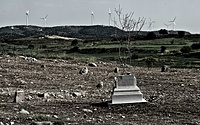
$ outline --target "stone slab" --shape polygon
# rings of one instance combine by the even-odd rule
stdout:
[[[143,97],[143,95],[140,90],[138,86],[137,85],[136,79],[135,76],[131,75],[120,75],[122,76],[115,77],[116,82],[115,84],[115,88],[114,86],[111,98],[111,104],[118,104],[135,103],[139,103],[146,102],[146,101]]]

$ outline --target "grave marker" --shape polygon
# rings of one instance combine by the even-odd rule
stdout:
[[[139,103],[146,102],[145,98],[144,100],[143,98],[143,94],[141,93],[139,88],[138,88],[135,76],[131,75],[120,75],[122,76],[115,77],[115,82],[116,80],[115,87],[113,89],[112,95],[111,97],[112,101],[111,99],[111,104],[116,104],[133,103]]]

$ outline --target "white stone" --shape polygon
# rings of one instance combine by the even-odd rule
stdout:
[[[93,113],[93,111],[89,109],[83,109],[84,112]]]
[[[79,72],[81,74],[87,74],[89,70],[88,69],[87,67],[83,67]]]
[[[28,114],[30,113],[26,110],[24,109],[20,109],[22,110],[18,113],[24,114]]]
[[[34,125],[53,125],[53,123],[49,121],[44,121],[40,122],[34,122]]]
[[[115,82],[115,87],[113,89],[112,95],[111,97],[112,101],[111,99],[111,104],[116,104],[133,103],[138,103],[147,102],[145,101],[147,100],[143,99],[143,95],[140,91],[140,90],[136,84],[136,80],[135,76],[131,75],[120,75],[122,76],[115,77],[116,83]]]
[[[14,125],[14,122],[10,122],[10,125]]]
[[[58,116],[57,115],[53,115],[54,118],[58,118]]]
[[[73,92],[72,95],[73,97],[77,97],[82,96],[82,93],[78,92]]]
[[[92,67],[97,67],[97,64],[95,63],[89,63],[88,65]]]

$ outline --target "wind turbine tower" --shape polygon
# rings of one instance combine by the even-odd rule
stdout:
[[[109,7],[109,13],[108,11],[109,17],[109,25],[110,27],[111,15],[111,11]]]
[[[174,29],[174,28],[176,24],[175,20],[176,22],[176,16],[172,21],[168,21],[173,25],[173,31]]]
[[[168,27],[172,24],[164,24],[167,28],[168,30]]]
[[[47,15],[43,18],[40,19],[44,20],[44,27],[46,27],[47,23],[47,19],[48,15]]]
[[[28,26],[29,16],[29,10],[26,10],[26,26]]]
[[[114,28],[117,24],[117,21],[115,20],[115,16],[113,22],[114,24]]]
[[[91,23],[93,26],[94,22],[94,12],[92,10],[91,15]]]

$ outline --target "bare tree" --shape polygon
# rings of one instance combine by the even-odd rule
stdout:
[[[131,57],[132,53],[131,48],[132,50],[133,46],[131,43],[131,38],[134,38],[135,35],[139,35],[138,34],[142,29],[145,24],[146,18],[142,17],[142,18],[140,17],[137,19],[134,18],[134,12],[125,13],[125,15],[122,11],[122,9],[119,4],[119,8],[115,8],[115,12],[118,18],[118,24],[117,21],[114,21],[115,26],[116,26],[122,30],[126,32],[126,36],[125,37],[121,39],[117,39],[119,42],[120,43],[119,48],[119,58],[122,64],[125,64],[125,58],[127,58],[127,54],[128,55],[130,63],[131,63]],[[122,48],[125,44],[125,47],[126,51],[122,50]],[[133,32],[134,31],[136,32]]]

